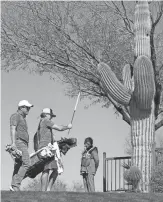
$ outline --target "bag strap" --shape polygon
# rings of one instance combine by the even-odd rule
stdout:
[[[40,142],[40,132],[39,134],[40,130],[40,127],[42,120],[41,118],[38,126],[37,133],[38,142]]]
[[[51,136],[51,142],[52,146],[55,141],[53,138],[53,135],[52,128],[50,128]]]
[[[33,138],[34,149],[36,153],[37,149],[38,151],[38,147],[40,140],[40,132],[39,134],[40,129],[40,125],[42,120],[40,118],[40,121],[36,132]]]
[[[88,153],[92,154],[90,153],[96,148],[94,147],[90,148],[87,152]]]
[[[53,138],[53,133],[51,128],[51,143],[52,145],[55,141]]]

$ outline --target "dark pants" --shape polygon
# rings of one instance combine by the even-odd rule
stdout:
[[[23,161],[17,160],[15,160],[14,171],[13,173],[11,185],[14,187],[15,187],[19,188],[24,177],[28,168],[29,168],[30,164],[30,159],[28,151],[28,144],[23,141],[19,139],[20,140],[16,140],[16,146],[18,150],[22,151],[22,158],[21,160]]]
[[[83,176],[83,180],[85,192],[95,192],[94,177],[94,175],[89,173],[84,173]]]

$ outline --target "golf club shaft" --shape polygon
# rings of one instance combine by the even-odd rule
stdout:
[[[72,124],[74,117],[77,107],[79,100],[80,96],[80,92],[79,92],[76,102],[73,113],[71,121],[71,125]],[[68,131],[68,136],[70,132],[70,128]]]

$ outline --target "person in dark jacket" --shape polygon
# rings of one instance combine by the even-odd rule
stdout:
[[[30,104],[27,100],[23,100],[19,102],[18,107],[18,111],[10,116],[10,123],[11,143],[11,147],[16,149],[20,151],[18,152],[21,152],[21,161],[16,159],[15,160],[14,170],[12,178],[12,180],[10,188],[11,191],[19,191],[21,183],[26,173],[26,172],[30,165],[30,159],[28,151],[29,136],[28,132],[28,128],[26,120],[26,116],[27,116],[32,106],[34,105]]]
[[[82,175],[83,179],[84,186],[85,192],[95,192],[95,190],[94,177],[97,171],[99,164],[99,160],[98,151],[97,147],[94,147],[93,144],[93,139],[90,137],[89,137],[85,139],[84,143],[85,149],[83,153],[82,154],[81,163],[81,167],[80,174]]]

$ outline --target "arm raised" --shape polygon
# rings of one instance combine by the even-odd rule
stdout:
[[[68,124],[67,126],[59,126],[55,124],[52,126],[52,129],[59,131],[64,131],[72,128],[72,124]]]

